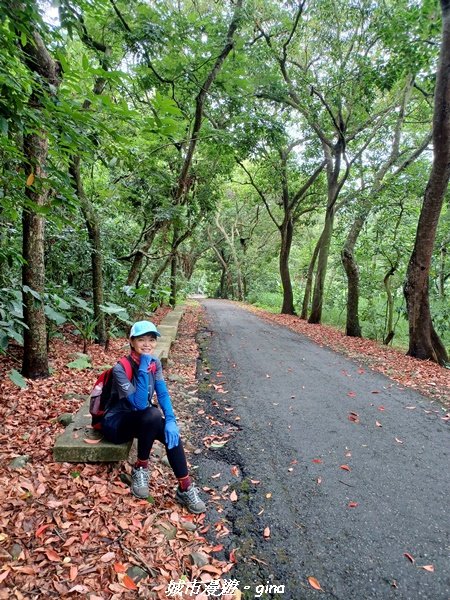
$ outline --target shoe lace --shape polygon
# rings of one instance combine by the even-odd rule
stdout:
[[[198,490],[195,486],[191,485],[189,489],[186,492],[188,498],[190,503],[192,504],[196,504],[200,502],[202,502],[201,501]]]
[[[143,487],[147,485],[148,485],[149,479],[149,475],[147,470],[143,468],[139,468],[134,470],[133,475],[133,480],[136,486],[139,487]]]

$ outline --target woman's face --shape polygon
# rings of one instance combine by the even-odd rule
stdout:
[[[139,355],[151,354],[154,350],[157,340],[156,336],[152,334],[150,334],[130,339],[130,344],[133,350]]]

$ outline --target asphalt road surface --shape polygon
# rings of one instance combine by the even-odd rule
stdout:
[[[237,549],[238,564],[230,576],[238,580],[244,598],[278,598],[283,600],[336,599],[342,600],[403,599],[450,600],[450,529],[449,422],[442,419],[445,414],[441,406],[283,327],[271,324],[227,301],[204,300],[208,321],[201,339],[202,352],[201,389],[212,430],[218,435],[232,431],[232,436],[223,448],[207,450],[198,459],[198,476],[202,486],[209,486],[219,494],[224,485],[230,485],[225,495],[235,490],[239,500],[225,503],[225,510],[208,515],[212,523],[222,520],[233,532],[220,539],[228,550]],[[314,576],[323,591],[315,591],[307,579]],[[229,472],[234,464],[240,469],[238,479]]]

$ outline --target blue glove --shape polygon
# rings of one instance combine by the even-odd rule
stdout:
[[[166,422],[165,429],[165,439],[167,446],[169,450],[179,445],[179,441],[180,436],[179,434],[179,430],[175,420],[170,420]]]

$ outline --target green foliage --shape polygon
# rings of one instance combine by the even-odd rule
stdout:
[[[14,384],[23,389],[27,389],[27,384],[25,379],[23,377],[17,370],[13,369],[12,369],[9,374],[9,378]]]

